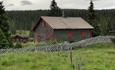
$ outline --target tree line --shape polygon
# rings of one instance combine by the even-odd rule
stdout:
[[[13,45],[10,40],[11,35],[14,34],[15,34],[16,30],[28,30],[30,31],[33,25],[35,25],[38,20],[38,17],[43,16],[50,16],[63,17],[61,16],[68,17],[81,17],[94,27],[94,28],[93,32],[94,36],[103,35],[108,35],[111,30],[115,29],[115,9],[103,10],[94,10],[94,5],[92,0],[91,0],[90,4],[88,8],[88,10],[82,9],[63,9],[59,8],[56,2],[54,1],[56,0],[52,0],[51,2],[50,9],[48,10],[35,10],[31,11],[33,10],[27,11],[5,11],[5,9],[3,5],[3,2],[0,2],[0,49],[3,48],[8,48],[13,47]]]
[[[14,24],[15,22],[16,29],[19,30],[30,30],[35,23],[36,25],[37,20],[38,22],[38,17],[43,16],[48,16],[48,14],[49,10],[34,10],[32,11],[7,11],[7,13],[9,17],[12,21]],[[111,27],[114,28],[115,26],[114,24],[115,22],[114,18],[115,20],[115,10],[114,9],[110,9],[108,10],[95,10],[95,14],[96,13],[99,18],[100,16],[100,19],[105,19],[109,20],[110,23],[114,25],[114,26]],[[85,20],[88,21],[88,10],[80,9],[64,9],[65,15],[67,17],[81,17]]]

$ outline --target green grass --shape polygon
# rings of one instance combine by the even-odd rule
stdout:
[[[24,30],[18,30],[17,29],[16,34],[23,36],[27,36],[27,38],[30,34],[30,31]]]
[[[23,52],[16,53],[12,53],[0,54],[0,70],[73,70],[73,67],[70,62],[68,57],[68,53],[67,51],[63,52],[65,51],[61,52],[52,52],[54,53],[49,52],[45,53],[47,52],[31,52],[21,53]],[[73,51],[73,58],[75,54],[76,56],[76,64],[80,63],[79,62],[78,58],[81,58],[81,62],[80,60],[81,66],[81,70],[115,70],[115,45],[113,44],[95,44],[97,45],[92,45],[86,48],[78,48],[78,49]],[[73,62],[75,62],[74,60]]]

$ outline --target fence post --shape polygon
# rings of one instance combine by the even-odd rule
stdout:
[[[72,47],[68,48],[68,52],[70,52],[68,54],[70,55],[68,55],[70,63],[72,64],[72,58],[73,60],[72,55],[72,48],[70,48]]]
[[[74,57],[74,70],[76,70],[77,66],[76,68],[76,54]],[[78,68],[78,70],[79,70],[79,69]]]
[[[81,60],[79,56],[78,61],[78,70],[81,70],[81,64],[80,66],[81,61],[80,63]]]

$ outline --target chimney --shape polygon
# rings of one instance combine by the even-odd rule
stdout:
[[[63,9],[62,13],[62,17],[65,17],[65,11]]]

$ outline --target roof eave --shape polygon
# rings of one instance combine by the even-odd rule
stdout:
[[[55,29],[68,29],[75,30],[75,29],[79,30],[84,29],[82,30],[88,29],[93,30],[95,28],[52,28]]]
[[[37,22],[33,27],[31,30],[31,31],[35,32],[36,29],[40,21],[41,17],[39,17]]]

